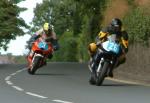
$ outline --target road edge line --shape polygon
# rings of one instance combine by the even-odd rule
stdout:
[[[118,82],[130,84],[139,85],[146,86],[150,87],[150,85],[148,84],[136,82],[126,80],[114,78],[107,77],[106,79],[109,80]]]

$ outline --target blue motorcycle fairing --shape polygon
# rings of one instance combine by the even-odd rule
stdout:
[[[39,42],[38,47],[39,48],[44,50],[48,50],[48,44],[47,43],[42,41],[43,42]]]
[[[107,41],[103,43],[103,46],[106,51],[110,51],[116,54],[119,54],[121,50],[121,48],[120,44],[117,43],[112,41]]]

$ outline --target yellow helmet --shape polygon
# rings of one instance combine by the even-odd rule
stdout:
[[[89,47],[90,52],[96,52],[97,47],[95,43],[91,43],[90,42]]]
[[[44,23],[43,28],[46,32],[47,31],[49,30],[49,23]]]

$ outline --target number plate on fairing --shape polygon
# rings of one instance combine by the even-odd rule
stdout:
[[[39,42],[38,47],[41,49],[48,50],[48,44],[45,42]]]
[[[120,52],[120,44],[119,44],[115,42],[109,41],[107,41],[102,44],[104,49],[107,51],[111,51],[117,54]]]

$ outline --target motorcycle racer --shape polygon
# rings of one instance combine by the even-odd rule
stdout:
[[[32,46],[32,42],[33,42],[38,39],[45,39],[49,38],[51,42],[53,45],[54,50],[58,50],[59,48],[58,40],[57,39],[55,31],[54,33],[54,29],[53,25],[50,25],[50,23],[46,23],[48,22],[44,23],[43,27],[36,32],[29,40],[27,43],[28,43],[27,49],[28,47],[30,51]],[[51,54],[47,57],[50,59],[51,59],[53,55]]]
[[[117,38],[118,38],[120,43],[122,46],[122,52],[117,61],[116,62],[116,66],[118,66],[123,63],[125,63],[126,59],[126,54],[128,51],[128,35],[126,31],[124,29],[123,31],[122,24],[122,23],[120,19],[118,18],[113,18],[110,24],[106,27],[101,30],[96,38],[96,42],[90,43],[88,47],[89,53],[91,57],[89,65],[93,60],[96,61],[96,57],[95,59],[94,57],[96,53],[97,47],[97,43],[101,43],[107,40],[107,37],[110,35],[116,34]],[[109,71],[109,76],[112,77],[113,77],[113,69],[111,69],[110,73]]]

